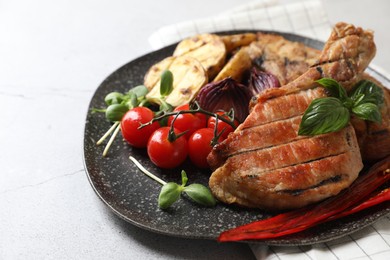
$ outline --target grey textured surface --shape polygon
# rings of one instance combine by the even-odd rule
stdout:
[[[0,163],[2,170],[0,185],[0,259],[250,259],[254,257],[245,244],[219,244],[213,241],[173,238],[142,230],[118,218],[99,200],[88,181],[84,172],[82,147],[85,121],[88,105],[97,87],[110,73],[125,63],[151,51],[147,41],[148,36],[161,26],[186,20],[214,15],[249,1],[236,0],[212,1],[201,0],[183,3],[177,0],[157,1],[152,0],[134,1],[117,0],[81,1],[69,0],[49,1],[1,0],[0,5],[0,101],[2,105],[0,135]],[[390,44],[388,31],[390,2],[385,0],[375,1],[362,0],[354,1],[326,0],[324,5],[331,21],[336,22],[342,20],[355,23],[375,30],[378,52],[374,62],[389,71],[390,53],[387,49]]]

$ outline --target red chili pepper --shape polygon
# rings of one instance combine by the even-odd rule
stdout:
[[[375,190],[390,179],[390,157],[388,157],[371,167],[368,172],[359,177],[350,187],[344,190],[337,195],[322,202],[299,209],[277,215],[268,219],[253,222],[221,233],[218,239],[219,242],[259,239],[267,239],[279,237],[299,232],[321,223],[354,213],[390,199],[390,194],[389,189],[384,190],[384,193],[380,193],[375,196],[368,199]]]
[[[326,221],[329,221],[337,219],[342,217],[347,216],[365,209],[379,204],[386,201],[390,201],[390,188],[384,188],[386,189],[376,192],[374,192],[369,199],[365,201],[358,205],[344,211],[327,219]]]

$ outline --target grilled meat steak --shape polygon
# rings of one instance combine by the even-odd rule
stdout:
[[[250,113],[246,120],[223,142],[212,150],[208,158],[210,165],[214,171],[210,178],[209,185],[216,198],[226,203],[272,210],[281,210],[301,207],[335,195],[348,186],[355,180],[363,166],[358,145],[353,127],[349,126],[337,132],[311,137],[297,135],[297,131],[302,115],[313,99],[326,96],[325,90],[313,81],[325,77],[331,77],[348,87],[359,79],[361,74],[375,54],[375,47],[372,33],[345,23],[338,23],[335,27],[317,62],[298,78],[279,89],[269,89],[252,100]],[[343,46],[348,46],[350,50],[342,52]]]
[[[260,33],[257,34],[257,40],[250,45],[250,53],[255,64],[260,69],[276,76],[281,84],[284,85],[296,79],[314,65],[337,59],[337,57],[350,57],[354,55],[371,55],[375,48],[370,38],[361,38],[351,35],[347,38],[340,38],[337,36],[338,32],[336,27],[332,37],[327,43],[322,54],[320,50],[314,49],[307,46],[302,43],[292,42],[279,35]],[[360,77],[374,82],[383,89],[385,100],[382,110],[382,123],[380,124],[355,118],[353,117],[351,122],[355,130],[363,161],[368,162],[374,162],[390,155],[390,90],[385,87],[378,81],[366,73],[361,74],[356,74],[359,78],[353,78],[350,83],[346,82],[343,84],[349,91],[351,87]],[[370,61],[370,58],[362,58],[362,60]],[[358,43],[360,41],[368,41],[365,43]],[[363,47],[355,48],[358,44]],[[366,63],[359,66],[366,67]],[[355,30],[352,26],[349,30]]]

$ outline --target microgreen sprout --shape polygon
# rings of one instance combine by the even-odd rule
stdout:
[[[201,184],[195,183],[191,184],[187,186],[188,178],[186,173],[183,169],[181,172],[181,185],[174,182],[166,182],[150,172],[141,165],[134,157],[130,156],[129,158],[139,169],[143,173],[157,182],[162,185],[162,187],[158,199],[158,205],[161,209],[165,209],[169,207],[174,203],[180,198],[182,193],[185,193],[191,200],[200,205],[210,207],[215,206],[216,201],[211,192],[207,187]]]

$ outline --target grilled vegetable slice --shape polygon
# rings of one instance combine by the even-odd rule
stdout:
[[[226,51],[225,44],[219,36],[212,34],[201,34],[182,40],[177,46],[172,56],[183,56],[192,57],[196,59],[200,62],[207,72],[210,79],[212,79],[222,68],[225,63],[226,55]]]
[[[173,91],[166,97],[166,101],[173,106],[176,106],[190,102],[202,86],[208,82],[208,77],[207,73],[199,61],[191,57],[179,56],[177,57],[168,57],[154,65],[147,72],[144,79],[144,85],[149,89],[149,93],[147,94],[147,98],[160,98],[160,79],[161,75],[164,70],[170,70],[173,75]]]
[[[257,37],[256,34],[252,33],[245,33],[241,34],[238,34],[221,36],[221,38],[223,41],[225,45],[227,53],[231,53],[233,50],[238,48],[239,47],[246,46],[255,41]]]
[[[219,81],[225,78],[230,77],[239,82],[241,81],[243,74],[246,70],[250,69],[252,65],[252,61],[249,54],[248,53],[248,47],[243,47],[231,58],[219,73],[214,79],[213,82]]]

